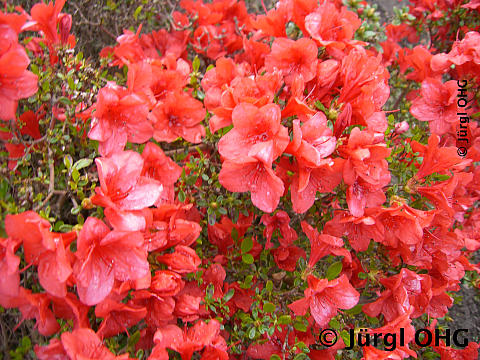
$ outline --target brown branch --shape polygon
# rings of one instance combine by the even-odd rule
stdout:
[[[197,148],[201,150],[206,150],[211,149],[210,145],[206,144],[202,144],[190,146],[187,148],[181,148],[164,151],[165,155],[169,156],[173,155],[187,151],[187,153],[193,152],[193,151],[197,150]]]
[[[399,97],[396,101],[394,105],[393,106],[392,110],[396,110],[401,101],[405,96],[408,91],[409,91],[409,87],[408,86],[404,89],[403,89]]]
[[[51,155],[52,155],[52,152],[49,148],[48,152],[49,158],[49,170],[50,174],[49,179],[49,184],[48,193],[47,197],[43,200],[41,204],[34,208],[35,213],[36,212],[42,208],[50,199],[54,194],[55,192],[55,179],[54,164],[54,160]]]

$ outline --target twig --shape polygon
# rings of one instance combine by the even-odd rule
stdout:
[[[80,15],[84,20],[84,24],[85,23],[92,26],[99,26],[101,25],[101,21],[97,23],[95,23],[87,19],[84,15],[80,9],[75,3],[76,2],[70,2],[69,4],[73,5],[76,9]]]
[[[48,193],[47,197],[43,200],[41,204],[34,208],[35,212],[42,208],[50,199],[54,194],[55,190],[55,179],[54,164],[54,160],[52,157],[52,153],[51,149],[48,150],[49,164],[49,174],[50,172],[49,180],[49,184]]]
[[[198,145],[194,145],[187,148],[181,148],[170,150],[164,151],[165,155],[169,156],[171,155],[175,155],[179,153],[185,152],[185,150],[189,153],[197,149],[198,148],[201,150],[206,150],[210,149],[210,146],[207,144],[200,144]]]
[[[409,87],[406,87],[402,92],[399,97],[396,101],[393,107],[393,111],[394,110],[397,108],[401,101],[404,97],[408,91],[409,89]]]

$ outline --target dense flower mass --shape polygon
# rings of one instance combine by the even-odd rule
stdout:
[[[94,70],[75,48],[71,15],[62,12],[66,0],[36,4],[29,11],[5,4],[6,13],[0,11],[0,143],[5,160],[0,181],[0,214],[5,214],[0,231],[0,313],[14,314],[14,308],[45,337],[33,349],[38,359],[268,359],[406,359],[410,358],[477,359],[479,343],[472,341],[463,347],[440,341],[420,347],[414,330],[442,328],[462,283],[480,287],[480,264],[475,264],[472,255],[480,249],[480,169],[480,130],[477,122],[480,112],[480,35],[478,2],[413,0],[409,6],[396,12],[395,22],[382,27],[375,19],[375,9],[364,1],[314,0],[281,0],[261,14],[255,14],[240,0],[182,0],[168,15],[142,16],[145,21],[167,19],[169,27],[144,34],[125,30],[114,46],[102,49],[102,72]],[[365,336],[395,335],[395,349],[371,343],[350,343],[349,333]],[[323,329],[334,329],[338,342],[326,347]],[[21,349],[7,349],[18,359]],[[137,19],[144,7],[139,5],[133,18]],[[428,28],[428,45],[422,40]]]

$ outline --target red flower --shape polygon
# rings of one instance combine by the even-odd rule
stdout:
[[[147,309],[129,302],[127,304],[107,298],[95,307],[95,316],[98,318],[104,318],[96,334],[102,338],[107,337],[111,337],[127,331],[128,334],[128,328],[135,325],[145,317],[147,313]]]
[[[293,139],[285,151],[294,155],[297,161],[297,170],[292,181],[291,192],[293,208],[297,213],[302,213],[308,210],[313,204],[315,197],[317,191],[326,192],[330,192],[341,182],[341,173],[338,168],[343,163],[324,159],[335,151],[336,144],[336,139],[332,136],[332,132],[327,126],[327,120],[323,113],[318,112],[301,126],[299,120],[294,120],[293,127]]]
[[[439,80],[435,78],[427,78],[422,82],[421,97],[416,98],[412,103],[410,110],[411,114],[419,120],[429,122],[430,130],[433,134],[441,135],[452,131],[452,125],[458,122],[457,109],[457,82],[453,80],[443,83]]]
[[[268,72],[272,72],[276,69],[280,70],[285,78],[285,81],[288,85],[292,83],[294,78],[300,75],[302,76],[304,81],[307,82],[311,80],[315,77],[317,64],[317,57],[318,49],[315,43],[311,40],[307,38],[302,38],[296,41],[285,38],[276,38],[273,43],[271,53],[265,57],[265,66]]]
[[[108,158],[98,158],[95,160],[98,171],[100,186],[95,189],[96,193],[91,199],[94,204],[106,207],[105,214],[112,225],[116,228],[136,230],[145,228],[145,220],[142,214],[138,214],[138,211],[153,205],[157,200],[163,190],[163,186],[156,180],[141,176],[144,166],[144,161],[141,155],[133,151],[122,151],[113,155]]]
[[[410,316],[414,308],[412,307],[406,310],[406,312],[390,321],[385,325],[381,327],[369,330],[370,337],[375,336],[374,334],[380,334],[384,335],[388,333],[395,334],[394,340],[396,341],[395,345],[392,344],[393,355],[397,355],[399,359],[407,358],[411,356],[416,357],[417,355],[415,351],[409,349],[408,344],[415,338],[415,329],[411,322]],[[387,356],[392,352],[390,350],[386,355],[381,351],[375,352],[374,350],[373,354]],[[403,344],[400,335],[400,331],[404,331]],[[386,357],[370,357],[369,359],[384,359]],[[396,359],[396,357],[392,357],[392,359]]]
[[[119,151],[122,151],[128,141],[135,143],[143,143],[149,140],[153,134],[153,127],[147,119],[148,111],[148,106],[140,96],[126,89],[110,82],[106,86],[99,91],[91,130],[88,135],[90,139],[99,141],[99,151],[101,155],[108,156]]]
[[[352,108],[352,124],[368,125],[369,129],[378,132],[384,132],[387,127],[387,123],[384,119],[380,128],[377,124],[370,124],[369,118],[376,112],[380,112],[382,107],[386,102],[390,94],[390,89],[388,85],[389,72],[382,64],[382,59],[380,54],[376,58],[368,54],[363,47],[356,47],[343,58],[339,77],[343,84],[340,91],[340,96],[336,103],[341,103],[350,104]]]
[[[334,49],[339,49],[334,54],[346,47],[345,43],[353,39],[356,30],[361,25],[361,21],[355,13],[343,6],[339,12],[333,2],[323,2],[313,12],[306,16],[305,21],[305,28],[313,39],[317,41],[320,46],[325,46],[329,52]]]
[[[449,170],[458,171],[462,170],[471,163],[472,159],[463,159],[457,154],[457,150],[454,146],[448,147],[438,147],[440,140],[439,135],[432,134],[429,138],[427,146],[414,141],[411,144],[413,152],[420,152],[419,157],[423,157],[423,160],[419,168],[417,173],[414,178],[418,180],[435,172],[442,174],[449,174]]]
[[[271,168],[273,161],[284,151],[288,144],[288,133],[286,128],[280,124],[280,108],[274,104],[265,105],[260,109],[253,105],[246,103],[242,103],[235,108],[232,115],[234,128],[221,139],[218,146],[220,154],[228,160],[223,163],[219,178],[220,182],[227,190],[240,192],[251,191],[253,204],[263,211],[272,212],[276,207],[283,192],[284,188],[282,181],[274,174]]]
[[[326,279],[318,279],[310,275],[308,278],[308,288],[304,291],[305,297],[287,306],[297,315],[305,315],[308,306],[310,311],[318,326],[323,327],[327,325],[331,318],[335,316],[339,308],[344,309],[349,309],[354,307],[358,302],[360,295],[352,286],[345,275],[341,275],[339,278],[329,281]]]
[[[351,132],[347,145],[343,146],[339,149],[341,153],[347,160],[344,165],[343,174],[344,181],[349,187],[347,193],[347,201],[350,212],[356,217],[363,216],[365,207],[380,205],[386,200],[382,188],[390,183],[390,173],[388,169],[388,164],[385,158],[389,156],[391,151],[384,143],[378,144],[375,137],[374,133],[370,131],[362,131],[358,128],[354,128]]]
[[[15,305],[12,307],[18,307],[22,314],[22,320],[35,318],[36,322],[35,326],[38,330],[39,333],[45,336],[50,336],[56,333],[61,329],[53,313],[50,308],[50,300],[48,295],[44,293],[32,293],[29,289],[20,288],[19,296],[14,301]]]
[[[152,360],[169,358],[165,349],[167,348],[174,350],[180,354],[183,360],[190,360],[194,351],[200,351],[206,346],[217,344],[221,337],[220,334],[220,323],[216,320],[211,319],[207,325],[204,321],[199,321],[191,328],[182,330],[175,325],[168,325],[156,331],[154,338],[156,345],[151,356]]]
[[[311,247],[310,258],[309,257],[308,267],[313,268],[318,261],[325,256],[330,255],[340,256],[344,256],[347,261],[351,262],[352,260],[350,252],[344,248],[343,240],[340,238],[325,234],[319,234],[318,231],[311,226],[307,222],[303,221],[301,222],[302,229],[309,239]]]
[[[271,239],[273,234],[276,230],[280,230],[281,237],[279,237],[279,241],[281,245],[287,247],[293,243],[298,237],[296,231],[289,226],[290,218],[285,211],[279,211],[272,215],[265,214],[261,217],[261,221],[266,227],[264,231],[264,235],[267,240],[265,247],[267,249],[272,248]]]
[[[181,276],[177,273],[172,271],[166,270],[157,271],[152,279],[151,289],[157,294],[163,297],[173,296],[179,293],[183,288],[185,284]]]
[[[25,260],[29,263],[38,265],[38,274],[40,283],[47,292],[58,297],[65,297],[67,293],[66,283],[72,272],[70,261],[67,255],[69,251],[68,246],[75,238],[75,233],[56,234],[49,231],[50,223],[31,210],[23,213],[15,215],[7,215],[5,222],[7,234],[13,238],[22,241],[25,254]]]
[[[0,120],[11,120],[16,118],[17,100],[31,96],[37,92],[37,75],[27,70],[30,61],[23,47],[18,44],[17,33],[6,24],[0,24],[0,37],[2,44],[0,47]]]
[[[66,354],[68,355],[69,359],[92,359],[115,360],[126,360],[130,359],[127,353],[120,356],[116,356],[107,349],[94,331],[88,328],[76,329],[72,333],[66,332],[62,333],[61,337],[61,341]]]
[[[114,279],[122,281],[140,279],[149,272],[149,264],[147,260],[147,254],[143,247],[143,236],[138,232],[111,231],[102,221],[89,216],[78,236],[76,256],[77,260],[74,266],[74,273],[77,280],[77,287],[79,296],[82,302],[88,305],[94,305],[99,303],[109,294],[113,287]]]
[[[429,226],[433,219],[436,211],[424,211],[416,209],[404,204],[394,203],[390,208],[380,208],[375,222],[382,227],[381,232],[384,234],[381,242],[388,246],[395,248],[399,246],[399,243],[410,245],[414,245],[422,242],[423,234],[423,229]]]
[[[259,108],[272,102],[276,93],[281,86],[282,76],[277,72],[273,73],[266,73],[263,75],[258,75],[254,77],[237,77],[231,81],[230,85],[222,92],[219,106],[211,110],[214,114],[208,122],[212,132],[214,132],[221,128],[231,125],[232,121],[232,114],[237,105],[244,103],[252,104]]]
[[[221,254],[226,254],[234,250],[234,246],[239,245],[240,241],[243,237],[248,229],[252,225],[253,216],[246,216],[240,213],[239,219],[235,225],[228,217],[224,216],[222,217],[221,221],[212,226],[208,226],[208,239],[213,245],[217,246]],[[238,237],[235,245],[232,236],[232,231],[235,227]]]
[[[424,314],[428,305],[432,298],[432,281],[430,276],[426,274],[417,274],[405,268],[403,268],[399,274],[379,280],[386,289],[376,301],[363,306],[363,311],[368,315],[372,317],[377,317],[381,312],[385,317],[386,321],[390,322],[401,315],[407,312],[413,306],[413,311],[410,317],[415,318]]]
[[[182,274],[186,273],[195,272],[200,264],[200,259],[193,249],[189,247],[181,245],[177,245],[174,252],[168,254],[162,255],[157,257],[157,261],[167,264],[168,268]]]
[[[272,169],[256,159],[251,158],[247,158],[238,162],[232,161],[226,161],[222,164],[222,168],[219,177],[220,183],[228,190],[234,192],[243,192],[250,191],[252,202],[256,207],[265,212],[271,212],[275,210],[284,191],[284,186],[282,180],[276,176]]]
[[[275,262],[280,269],[293,272],[295,270],[297,261],[300,257],[307,258],[304,250],[296,246],[289,246],[287,247],[281,246],[272,250]]]
[[[0,238],[0,305],[8,308],[9,298],[18,296],[19,292],[20,280],[19,270],[20,258],[15,255],[15,251],[19,244],[19,242],[12,239],[4,239]]]
[[[30,135],[34,139],[39,139],[41,136],[39,129],[39,115],[36,115],[41,111],[34,112],[29,110],[25,112],[20,115],[19,119],[22,125],[19,124],[20,131],[22,135]]]
[[[182,171],[181,167],[176,164],[172,159],[166,156],[160,147],[149,141],[142,152],[142,157],[144,160],[144,164],[142,170],[141,175],[159,181],[162,185],[163,189],[154,205],[158,205],[165,202],[173,203],[175,197],[174,190],[174,185],[180,176]]]
[[[274,160],[280,156],[287,146],[289,141],[287,129],[280,122],[281,118],[279,106],[273,104],[269,104],[260,108],[248,103],[241,103],[233,109],[232,118],[234,127],[224,136],[220,140],[218,146],[220,154],[227,159],[232,160],[247,158],[253,158],[261,162],[270,168]]]
[[[155,140],[160,141],[172,142],[181,137],[187,141],[193,143],[199,143],[205,135],[205,130],[201,123],[205,116],[205,110],[201,102],[182,92],[177,91],[166,96],[165,100],[158,103],[151,113],[151,119],[154,124],[154,132],[153,136]]]
[[[15,169],[17,165],[18,160],[16,159],[20,159],[24,156],[25,152],[25,145],[21,144],[19,144],[5,143],[5,147],[8,152],[9,156],[12,160],[8,160],[8,169],[11,170]]]

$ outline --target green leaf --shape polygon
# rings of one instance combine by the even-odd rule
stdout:
[[[273,313],[275,310],[275,305],[273,303],[267,302],[265,302],[263,307],[263,311],[267,313]]]
[[[344,312],[350,315],[356,315],[362,312],[362,306],[363,305],[359,304],[354,307],[348,310],[345,310]]]
[[[76,89],[76,86],[72,77],[69,76],[67,79],[68,84],[70,89],[73,91]]]
[[[346,347],[350,347],[350,337],[349,332],[345,331],[347,330],[342,330],[340,334],[344,342]]]
[[[228,302],[234,295],[235,291],[233,288],[229,290],[223,297],[224,302]]]
[[[183,203],[183,201],[184,203],[186,199],[185,192],[184,194],[183,190],[179,190],[178,195],[178,200]]]
[[[342,263],[341,261],[337,261],[329,266],[326,272],[326,276],[328,280],[332,280],[336,278],[340,273],[342,269]]]
[[[78,180],[80,176],[80,174],[78,170],[74,168],[73,168],[71,176],[75,183],[79,181]]]
[[[341,325],[339,321],[337,319],[333,318],[332,318],[329,323],[330,328],[337,329],[337,330],[340,329]]]
[[[266,289],[269,293],[270,292],[273,290],[273,282],[270,280],[268,280],[266,284]]]
[[[252,255],[250,254],[245,254],[243,255],[242,256],[242,261],[247,264],[252,264],[254,261],[254,259]]]
[[[298,353],[294,358],[294,360],[300,360],[308,358],[306,357],[308,356],[304,353]]]
[[[241,245],[241,250],[243,254],[247,253],[251,250],[253,246],[253,242],[251,237],[248,237],[244,238]]]
[[[238,232],[236,228],[234,227],[233,226],[231,233],[232,239],[235,241],[233,242],[237,242],[238,240]]]
[[[367,279],[368,275],[367,274],[363,272],[359,272],[358,274],[358,278],[364,280],[362,279]]]
[[[135,349],[135,345],[137,344],[140,339],[140,332],[141,331],[137,330],[128,338],[127,345],[129,351],[133,351]]]
[[[248,335],[248,336],[250,339],[254,339],[256,334],[256,329],[257,328],[253,327],[249,330]]]
[[[291,316],[289,315],[283,315],[278,318],[278,323],[281,324],[290,324],[292,320],[291,321]]]
[[[306,332],[307,331],[307,327],[304,323],[300,321],[296,321],[294,324],[294,328],[297,330],[302,332]]]
[[[215,225],[216,221],[216,216],[215,212],[211,212],[213,213],[208,214],[208,224],[212,226]]]
[[[66,155],[63,160],[64,164],[67,169],[70,169],[72,165],[73,161],[72,157],[70,156],[72,155]]]
[[[192,63],[192,67],[194,72],[198,72],[200,65],[200,60],[198,56],[195,56],[195,57]]]
[[[139,15],[143,8],[143,6],[141,5],[137,7],[133,15],[136,21],[138,19],[138,15]]]
[[[76,169],[79,170],[83,168],[88,167],[91,163],[92,165],[93,160],[92,159],[84,158],[79,160],[72,166]]]
[[[72,105],[72,101],[66,97],[63,96],[59,98],[58,101],[62,103],[67,106],[68,106]]]

